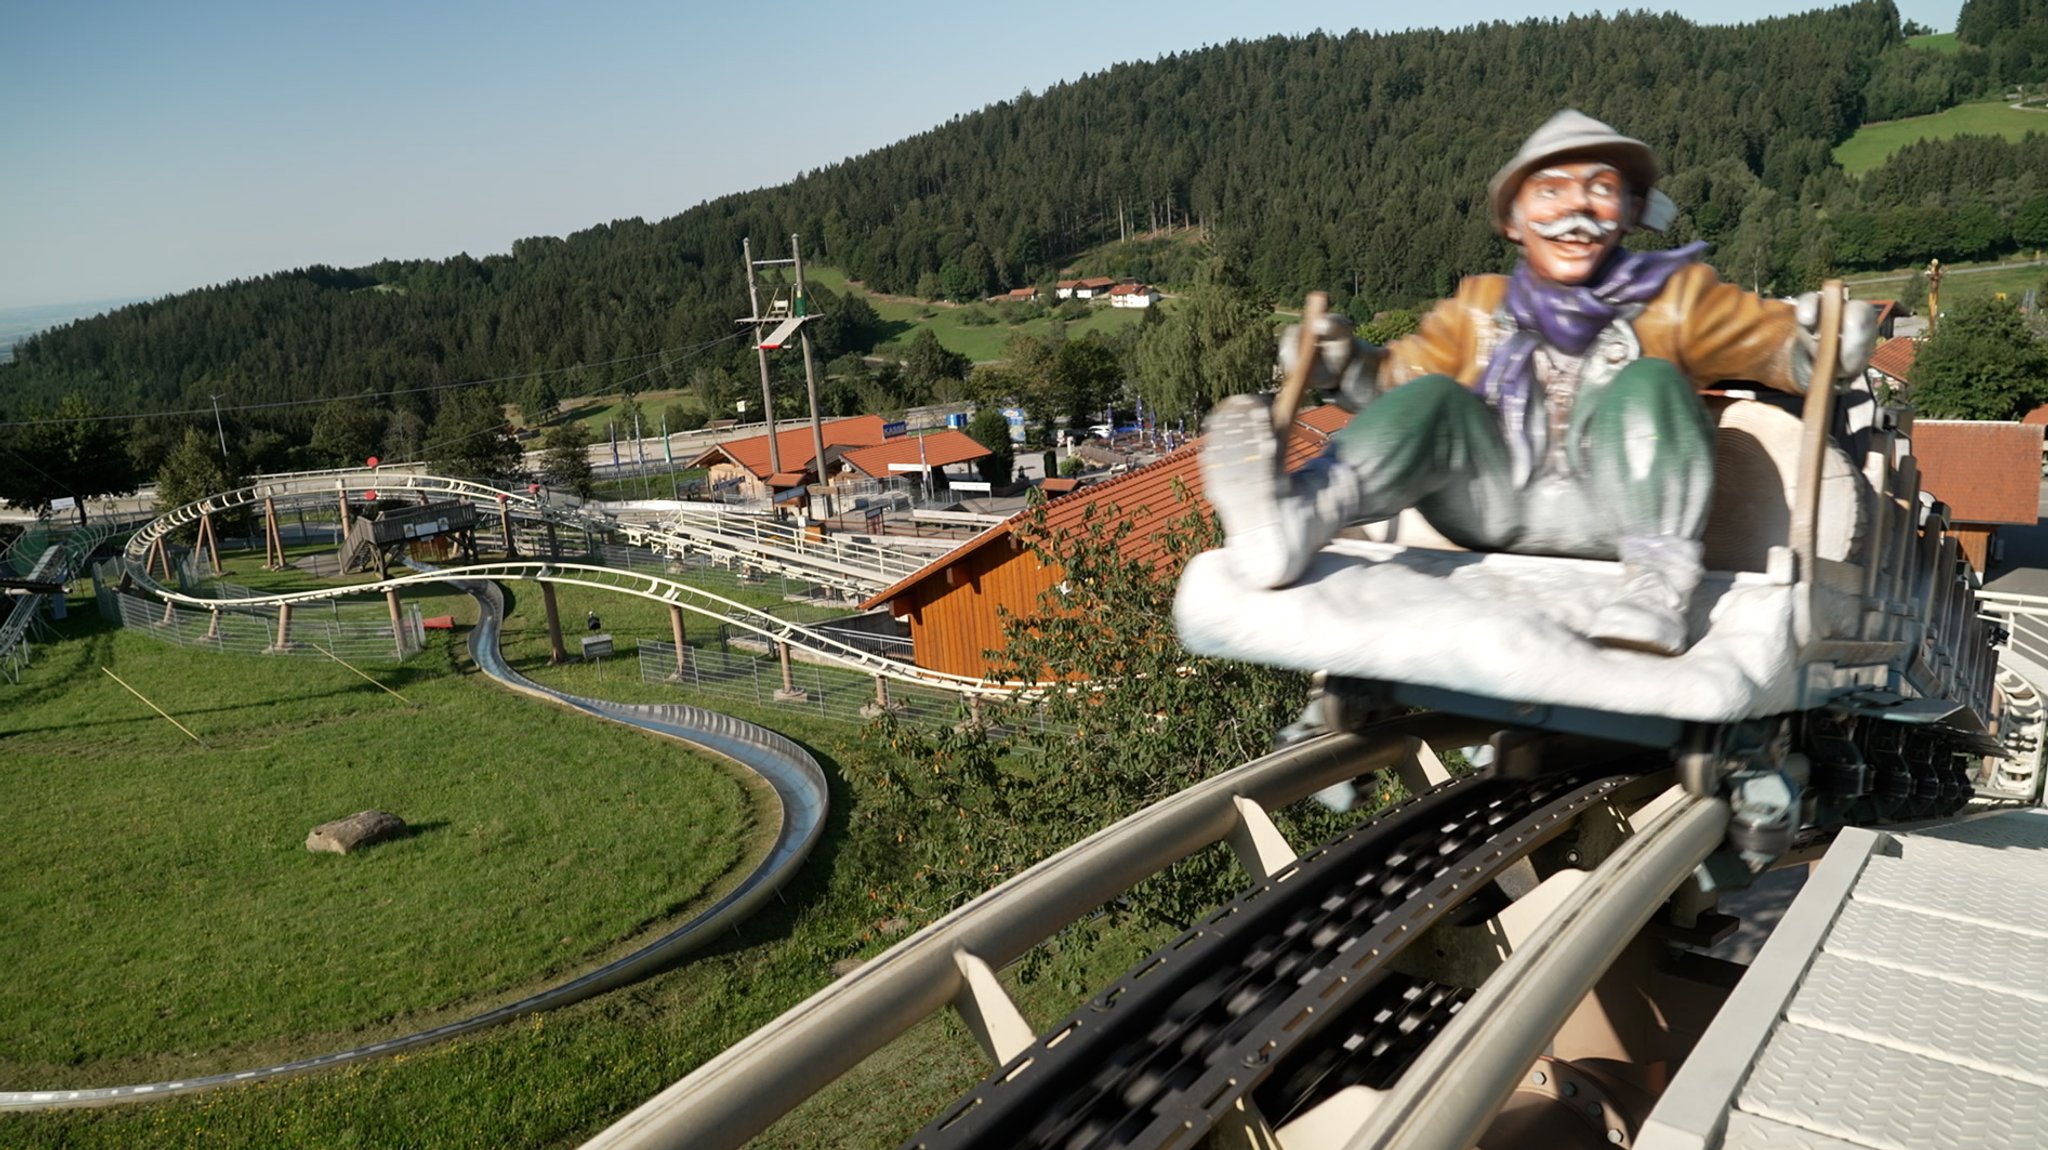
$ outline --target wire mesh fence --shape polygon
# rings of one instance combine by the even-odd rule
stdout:
[[[400,661],[422,650],[424,629],[418,604],[404,604],[396,640],[387,605],[380,603],[315,602],[297,605],[290,614],[288,630],[280,643],[278,610],[201,609],[117,591],[126,564],[118,558],[93,566],[96,602],[103,617],[166,642],[225,653],[264,654],[327,658],[329,653],[352,662]]]
[[[885,705],[901,720],[931,725],[952,725],[976,719],[996,726],[1037,731],[1057,731],[1030,704],[984,699],[978,706],[955,692],[894,681],[878,685],[878,677],[845,668],[807,662],[791,663],[787,690],[778,659],[719,647],[688,647],[679,674],[674,644],[644,639],[637,644],[641,682],[674,686],[683,697],[715,711],[722,703],[798,708],[828,719],[857,723],[868,721]]]

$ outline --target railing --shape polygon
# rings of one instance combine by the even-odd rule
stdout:
[[[2041,692],[2048,683],[2048,597],[1982,590],[1976,594],[1981,619],[2005,629],[2009,638],[1998,654],[1998,686],[2002,704],[1998,735],[2010,758],[1993,763],[1986,777],[1986,788],[1994,794],[2038,804],[2043,800],[2044,769],[2044,743],[2048,743],[2048,701]]]
[[[672,642],[644,639],[636,645],[641,682],[673,686],[682,696],[712,707],[735,704],[800,711],[824,718],[851,723],[864,723],[886,710],[898,720],[936,727],[972,722],[1008,729],[1056,730],[1035,706],[990,700],[977,703],[954,692],[863,674],[838,666],[809,662],[792,662],[786,681],[775,658],[720,646],[688,647],[679,672]]]

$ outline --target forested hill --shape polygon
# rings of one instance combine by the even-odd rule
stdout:
[[[1559,107],[1576,106],[1654,144],[1673,174],[1665,186],[1687,211],[1673,239],[1708,238],[1731,279],[1786,291],[1836,268],[2011,244],[2029,198],[2048,192],[2048,145],[1971,145],[1966,185],[1947,175],[1931,199],[1920,173],[1961,171],[1949,145],[1926,145],[1858,183],[1830,164],[1829,150],[1862,123],[1868,106],[1924,112],[2017,78],[2039,63],[2028,51],[1941,56],[1906,47],[1889,0],[1871,1],[1739,27],[1707,27],[1649,14],[1487,25],[1463,30],[1264,39],[1131,64],[953,119],[928,132],[772,188],[705,203],[661,222],[617,221],[566,237],[519,240],[508,255],[291,272],[184,294],[57,330],[28,341],[0,372],[0,414],[16,417],[73,392],[110,411],[203,407],[214,392],[244,404],[385,392],[381,404],[431,420],[437,385],[587,365],[563,391],[597,391],[630,374],[644,387],[674,385],[708,362],[752,373],[736,340],[685,353],[729,336],[744,307],[740,238],[776,247],[801,232],[812,260],[837,265],[875,289],[966,298],[1050,278],[1078,251],[1157,226],[1197,225],[1252,287],[1274,300],[1322,287],[1357,313],[1443,294],[1462,273],[1504,266],[1510,254],[1491,234],[1482,205],[1486,179],[1527,132]],[[1963,13],[1987,38],[2042,23],[2041,0],[1968,0]],[[242,417],[303,443],[318,409],[287,407]],[[1900,245],[1885,213],[1907,213],[1935,253]],[[1978,226],[1959,237],[1954,210],[1973,204]],[[668,348],[669,368],[628,359]]]

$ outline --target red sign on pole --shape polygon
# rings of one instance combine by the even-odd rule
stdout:
[[[374,502],[379,498],[375,490],[366,490],[364,494],[365,501]]]
[[[380,461],[379,457],[375,456],[369,456],[366,461],[367,466],[372,469],[376,469],[379,465]]]

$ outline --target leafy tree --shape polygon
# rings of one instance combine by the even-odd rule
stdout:
[[[310,447],[322,464],[342,466],[360,465],[366,457],[379,454],[389,415],[377,406],[359,400],[344,400],[325,407],[314,425]]]
[[[570,421],[551,428],[545,435],[541,463],[541,480],[551,487],[570,491],[585,500],[594,497],[596,489],[588,450],[592,437],[582,422]]]
[[[966,380],[973,362],[966,356],[946,349],[929,327],[921,327],[912,338],[903,358],[903,369],[907,384],[921,390],[934,388],[943,380]]]
[[[1066,573],[1030,613],[1005,624],[1009,638],[996,673],[1025,682],[1052,677],[1085,683],[1079,689],[1049,691],[1037,705],[1058,733],[1018,733],[1002,746],[969,731],[934,734],[905,724],[879,723],[869,737],[897,754],[855,757],[848,774],[878,797],[849,816],[883,829],[907,825],[910,811],[958,810],[953,832],[896,840],[887,856],[853,861],[875,868],[878,901],[935,915],[994,885],[1067,844],[1213,774],[1268,752],[1274,732],[1294,719],[1307,699],[1307,675],[1190,655],[1178,641],[1171,618],[1174,588],[1188,557],[1218,540],[1213,520],[1188,504],[1158,536],[1159,559],[1138,557],[1130,519],[1110,507],[1073,532],[1050,532],[1040,509],[1018,535],[1041,561]],[[1116,910],[1187,924],[1242,885],[1242,874],[1224,851],[1212,850],[1139,887]],[[1321,841],[1333,822],[1319,810],[1285,816],[1310,822],[1291,827],[1298,841]]]
[[[156,504],[159,510],[166,510],[190,503],[206,496],[235,489],[243,485],[243,481],[220,455],[216,439],[196,428],[187,428],[179,444],[163,460],[155,475],[157,493]]]
[[[17,431],[10,443],[0,444],[0,457],[7,461],[0,469],[0,499],[41,512],[59,497],[73,497],[80,523],[88,521],[87,502],[91,497],[132,491],[138,478],[129,454],[123,449],[121,430],[115,421],[106,420],[104,411],[78,393],[68,394],[53,412]]]
[[[528,380],[522,390],[520,401],[522,421],[529,427],[537,427],[553,419],[560,406],[560,398],[551,373],[538,373]]]
[[[975,414],[967,429],[967,434],[977,442],[990,450],[991,454],[977,461],[976,466],[983,480],[996,485],[1004,485],[1010,481],[1014,468],[1014,452],[1007,419],[1001,410],[993,406],[984,406]]]
[[[1261,390],[1271,385],[1275,350],[1271,309],[1217,259],[1206,265],[1201,279],[1160,322],[1143,333],[1135,351],[1136,387],[1161,420],[1201,416],[1224,396]]]
[[[1084,426],[1093,420],[1094,414],[1115,401],[1122,381],[1123,371],[1117,349],[1107,340],[1094,333],[1080,339],[1064,341],[1059,346],[1053,365],[1053,393],[1045,414],[1062,413],[1072,426]]]
[[[1984,299],[1963,301],[1945,309],[1934,334],[1922,344],[1915,356],[1911,400],[1921,414],[1936,418],[2012,420],[2048,396],[2048,350],[2029,333],[2014,303]]]
[[[457,390],[443,404],[427,434],[425,450],[434,470],[453,477],[492,480],[510,479],[519,475],[523,455],[497,398],[487,387]]]

